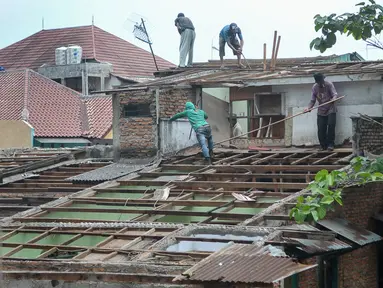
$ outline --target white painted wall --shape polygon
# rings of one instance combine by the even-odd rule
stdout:
[[[339,96],[347,96],[337,104],[338,108],[336,134],[336,144],[341,144],[346,139],[351,137],[352,133],[350,117],[358,113],[367,114],[373,116],[382,116],[383,84],[379,81],[356,81],[352,82],[333,82]],[[301,112],[308,104],[311,98],[311,89],[313,84],[302,84],[298,85],[273,85],[273,92],[277,92],[284,93],[285,97],[285,116],[290,110],[294,114]],[[297,117],[292,120],[293,124],[292,133],[292,145],[300,145],[309,143],[314,144],[318,144],[316,118],[316,110],[311,113]],[[331,80],[330,76],[328,80]]]
[[[229,103],[230,91],[230,89],[228,88],[203,88],[203,92],[207,93],[219,99],[228,103]]]
[[[160,132],[161,138],[160,142],[161,148],[161,152],[165,154],[175,152],[182,149],[186,148],[198,143],[193,129],[190,140],[189,139],[190,132],[191,126],[187,120],[181,119],[171,122],[161,119],[160,122]]]

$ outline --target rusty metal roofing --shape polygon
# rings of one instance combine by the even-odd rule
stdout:
[[[185,70],[178,70],[176,69],[164,71],[160,71],[161,75],[170,75],[168,76],[160,77],[151,81],[141,83],[129,86],[128,88],[122,88],[111,91],[143,89],[144,88],[171,85],[207,85],[211,84],[230,87],[233,86],[251,86],[253,82],[276,79],[312,76],[316,72],[320,72],[324,73],[328,76],[335,75],[345,75],[365,73],[378,73],[383,72],[383,61],[363,61],[361,62],[322,63],[302,63],[295,65],[277,67],[275,71],[263,71],[263,65],[253,66],[250,70],[236,69],[226,69],[222,70],[218,68],[210,67],[196,67]]]
[[[209,256],[182,274],[191,280],[200,281],[211,281],[253,283],[272,283],[281,280],[290,276],[315,267],[317,265],[304,265],[291,258],[283,257],[273,257],[267,247],[261,247],[254,245],[238,244],[234,244]]]
[[[359,245],[363,246],[370,243],[381,241],[382,237],[372,232],[354,225],[343,219],[335,218],[337,219],[326,220],[322,220],[318,222],[318,224],[338,234],[348,240]]]
[[[297,246],[296,248],[303,251],[308,254],[314,254],[323,253],[348,249],[350,249],[353,247],[348,244],[340,240],[335,238],[335,240],[333,241],[315,240],[310,239],[294,238],[285,238],[283,239],[295,241],[301,244],[303,246]]]

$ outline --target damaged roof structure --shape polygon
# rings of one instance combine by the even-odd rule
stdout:
[[[204,166],[199,155],[180,156],[134,169],[129,175],[102,183],[35,208],[2,220],[0,233],[3,288],[23,279],[45,282],[53,280],[62,283],[125,283],[126,287],[149,287],[216,287],[272,287],[277,283],[291,280],[297,273],[306,274],[318,265],[310,260],[315,256],[343,255],[361,247],[368,247],[382,238],[336,215],[316,225],[296,225],[288,216],[288,212],[295,204],[297,195],[307,193],[306,186],[321,169],[335,170],[345,167],[353,155],[350,149],[342,149],[332,152],[318,152],[306,149],[282,149],[265,152],[248,152],[217,149],[213,166]],[[95,180],[99,169],[104,172],[105,166],[81,176],[77,181]]]

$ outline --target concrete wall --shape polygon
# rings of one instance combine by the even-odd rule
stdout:
[[[230,89],[228,88],[203,88],[203,92],[204,92],[218,99],[226,102],[229,103],[230,93]]]
[[[226,139],[230,137],[230,124],[228,120],[229,114],[229,103],[222,100],[207,93],[203,92],[202,108],[208,115],[208,121],[212,129],[213,139],[216,142]]]
[[[0,120],[0,131],[1,135],[0,140],[0,148],[12,148],[16,147],[21,148],[28,148],[33,147],[33,143],[34,131],[33,127],[26,122],[21,120]]]
[[[382,116],[382,105],[383,87],[380,81],[356,81],[354,82],[334,82],[335,88],[340,96],[346,95],[345,99],[341,100],[338,104],[338,109],[336,135],[336,144],[341,144],[345,140],[352,137],[352,127],[350,117],[355,115],[355,113],[361,113],[373,116]],[[316,111],[311,112],[311,113],[294,118],[286,123],[285,139],[286,145],[300,145],[308,143],[314,144],[318,144],[317,136]],[[312,84],[301,84],[297,85],[273,85],[273,92],[283,93],[285,105],[284,109],[287,116],[301,112],[308,104],[311,98],[311,92]]]
[[[194,130],[192,132],[191,130],[191,126],[188,121],[189,120],[181,119],[170,123],[167,119],[162,119],[160,122],[160,142],[161,152],[165,154],[170,153],[189,147],[197,143],[197,141]],[[191,136],[189,140],[190,131],[191,131]]]

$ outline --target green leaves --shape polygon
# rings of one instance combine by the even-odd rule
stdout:
[[[373,34],[379,35],[383,29],[383,7],[372,0],[369,0],[369,3],[363,2],[356,4],[359,9],[358,13],[344,13],[340,15],[332,14],[328,16],[315,15],[314,20],[314,28],[316,32],[321,31],[321,36],[314,39],[310,44],[310,49],[318,50],[322,53],[335,45],[337,40],[336,33],[345,34],[348,36],[352,35],[357,40],[367,40],[371,38]]]
[[[377,181],[383,181],[383,158],[378,158],[374,160],[370,160],[364,157],[355,157],[350,161],[351,167],[348,172],[335,170],[330,172],[326,170],[319,171],[315,176],[315,180],[308,185],[307,189],[312,192],[308,197],[300,196],[296,198],[297,204],[290,212],[290,218],[294,218],[297,223],[302,223],[306,221],[318,221],[325,218],[328,211],[334,211],[335,205],[343,206],[342,195],[342,189],[347,186],[364,184],[368,182]]]

